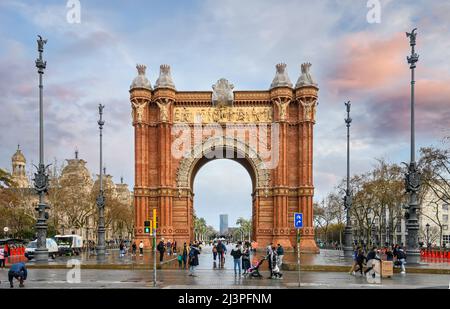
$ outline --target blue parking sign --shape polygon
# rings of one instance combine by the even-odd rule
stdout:
[[[303,214],[301,213],[294,213],[294,224],[295,228],[297,228],[298,229],[303,227]]]

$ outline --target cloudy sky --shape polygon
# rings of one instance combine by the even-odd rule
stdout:
[[[450,1],[423,1],[381,0],[381,23],[368,23],[367,18],[367,0],[303,1],[239,0],[205,1],[93,1],[81,0],[81,23],[69,23],[67,19],[67,0],[39,1],[1,0],[0,7],[0,166],[10,168],[10,158],[19,143],[30,163],[38,161],[38,100],[37,76],[34,64],[36,56],[36,35],[41,33],[48,41],[45,53],[47,68],[45,76],[46,160],[60,162],[72,156],[76,146],[92,171],[98,170],[97,104],[105,103],[105,159],[107,170],[118,182],[122,174],[128,184],[133,185],[133,129],[130,121],[129,84],[136,74],[135,63],[147,64],[147,76],[154,84],[161,64],[170,63],[174,80],[178,90],[210,90],[213,83],[223,76],[231,81],[237,90],[268,89],[274,75],[276,62],[286,62],[291,80],[295,83],[298,77],[301,63],[307,61],[313,64],[311,72],[321,88],[315,130],[314,168],[317,201],[321,199],[345,174],[345,116],[344,101],[352,100],[352,172],[358,173],[370,169],[378,157],[394,162],[409,161],[409,68],[406,61],[410,46],[404,32],[418,26],[417,50],[420,55],[417,72],[417,134],[418,146],[438,144],[443,136],[449,133],[450,113]],[[218,228],[219,213],[229,212],[231,226],[238,216],[251,217],[250,177],[236,162],[218,159],[202,168],[195,180],[196,212]]]

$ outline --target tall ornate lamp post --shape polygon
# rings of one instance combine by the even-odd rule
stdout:
[[[42,83],[44,71],[46,67],[46,61],[44,61],[42,56],[44,49],[44,45],[48,42],[38,35],[39,39],[37,40],[38,46],[39,57],[36,61],[36,66],[38,70],[39,78],[39,154],[39,164],[34,180],[35,189],[39,196],[39,203],[35,209],[38,211],[38,217],[36,225],[37,243],[37,247],[35,251],[35,258],[37,262],[48,261],[48,250],[46,246],[47,229],[48,229],[47,221],[49,216],[46,210],[50,208],[45,202],[44,198],[48,188],[48,176],[46,172],[46,167],[44,163],[44,146],[43,142],[44,138],[43,117],[43,83]]]
[[[350,127],[352,120],[350,117],[350,109],[351,105],[349,101],[345,103],[347,114],[347,118],[345,118],[345,121],[347,129],[347,170],[346,189],[346,193],[344,199],[344,206],[346,210],[346,225],[344,233],[344,256],[351,257],[353,253],[353,242],[352,238],[353,234],[351,218],[351,213],[352,199],[350,189]]]
[[[405,178],[406,190],[409,195],[409,205],[405,207],[407,211],[405,215],[407,221],[406,226],[408,235],[407,236],[407,249],[406,251],[408,259],[408,263],[418,263],[420,260],[420,253],[418,239],[419,224],[418,219],[418,211],[420,210],[420,206],[418,202],[418,192],[420,188],[420,177],[415,160],[415,136],[414,113],[414,89],[415,79],[414,70],[416,67],[416,63],[419,59],[419,55],[415,53],[416,38],[417,32],[416,34],[417,27],[410,32],[406,34],[410,41],[411,51],[411,55],[407,57],[407,60],[411,70],[411,145],[410,162]]]
[[[100,190],[96,202],[98,209],[99,213],[98,230],[98,237],[96,250],[98,258],[103,258],[105,255],[105,224],[104,215],[105,199],[103,189],[103,177],[102,146],[102,133],[104,122],[102,118],[103,113],[104,105],[99,104],[99,115],[100,117],[98,121],[100,132],[100,173],[99,177],[100,183]]]

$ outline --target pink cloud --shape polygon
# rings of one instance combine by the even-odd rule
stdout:
[[[350,92],[364,89],[368,90],[382,87],[397,80],[401,76],[405,74],[405,54],[408,49],[403,33],[398,33],[391,37],[386,39],[376,38],[374,34],[366,32],[359,32],[345,37],[339,45],[345,50],[340,54],[341,60],[330,77],[329,86],[337,92]]]

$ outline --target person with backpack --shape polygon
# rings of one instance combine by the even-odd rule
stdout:
[[[241,246],[240,244],[237,244],[236,247],[231,250],[230,255],[233,256],[234,267],[234,271],[235,275],[236,276],[239,271],[239,276],[241,276],[241,259],[242,255]]]
[[[195,244],[192,246],[191,246],[189,254],[189,276],[197,277],[196,276],[194,272],[195,272],[195,266],[196,268],[199,264],[199,260],[198,256],[200,253],[200,252]]]
[[[160,263],[164,262],[163,261],[165,249],[165,247],[163,239],[161,239],[157,247],[158,252],[159,250],[160,256]]]
[[[223,267],[224,261],[224,257],[225,251],[224,249],[225,247],[221,241],[219,239],[217,246],[217,254],[219,258],[219,267]]]

